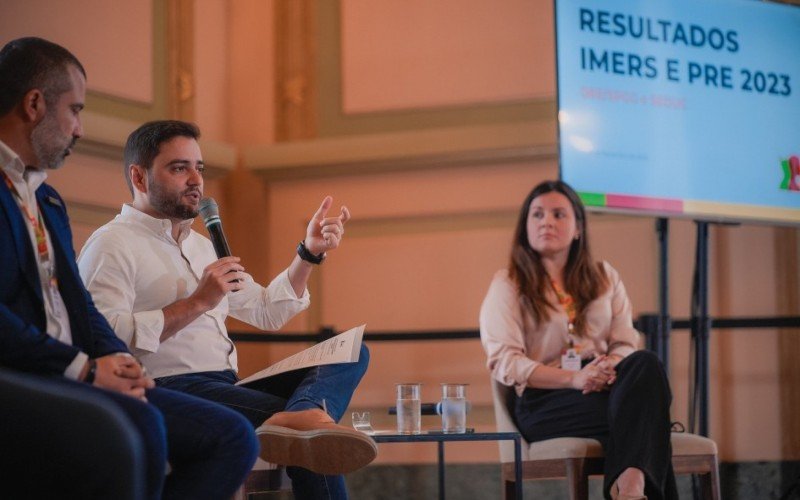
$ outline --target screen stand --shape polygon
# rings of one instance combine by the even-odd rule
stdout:
[[[666,218],[658,218],[656,221],[656,231],[658,235],[659,247],[659,270],[658,279],[659,301],[659,312],[653,345],[653,349],[662,363],[665,370],[669,375],[670,350],[671,319],[669,312],[669,262],[668,258],[669,240],[669,220]]]
[[[711,322],[708,312],[708,243],[709,223],[705,221],[695,221],[697,228],[696,255],[695,270],[691,316],[691,336],[694,348],[694,387],[693,400],[690,406],[690,428],[694,431],[697,423],[697,431],[700,435],[708,437],[709,370],[709,342]]]

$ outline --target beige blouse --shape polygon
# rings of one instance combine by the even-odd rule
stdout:
[[[551,290],[548,299],[558,307],[556,311],[550,311],[550,320],[540,325],[535,324],[529,314],[523,312],[521,300],[515,284],[510,278],[507,270],[500,270],[494,276],[480,311],[480,326],[481,340],[488,357],[487,366],[496,380],[505,385],[515,386],[517,393],[521,395],[533,370],[541,364],[558,367],[562,351],[568,338],[568,317]],[[586,332],[578,341],[582,358],[592,357],[597,354],[610,354],[608,347],[612,346],[612,353],[627,356],[639,347],[639,333],[633,328],[631,305],[624,287],[616,270],[607,263],[602,262],[610,284],[607,290],[591,303],[586,311]]]

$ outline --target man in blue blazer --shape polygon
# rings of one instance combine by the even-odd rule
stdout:
[[[84,106],[86,77],[82,64],[65,48],[38,38],[22,38],[8,43],[0,52],[0,368],[44,376],[51,386],[68,388],[67,392],[87,395],[86,400],[98,398],[123,414],[142,443],[146,456],[144,489],[148,498],[230,498],[255,462],[258,444],[248,421],[230,409],[184,394],[156,387],[97,310],[82,283],[76,265],[71,232],[63,198],[44,182],[48,170],[59,168],[82,133],[80,113]],[[27,445],[15,440],[15,428],[0,428],[1,455],[13,457],[13,450]],[[52,427],[41,431],[70,433],[70,422],[61,420],[57,408],[53,408]],[[97,448],[90,442],[73,450],[53,450],[53,456],[92,454]],[[40,463],[18,464],[16,470],[42,470],[43,476],[52,472],[46,455]],[[0,415],[25,406],[24,398],[15,405],[3,405]],[[92,481],[78,474],[73,481]],[[70,492],[70,484],[63,484],[64,492]]]

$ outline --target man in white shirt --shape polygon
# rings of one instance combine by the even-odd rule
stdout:
[[[76,57],[64,48],[40,38],[29,37],[11,41],[0,50],[0,360],[5,379],[30,387],[24,397],[7,402],[12,390],[4,386],[4,405],[0,405],[0,468],[7,479],[2,492],[12,497],[36,495],[77,498],[130,498],[130,492],[109,490],[105,485],[115,481],[107,476],[127,475],[117,469],[127,464],[114,461],[114,443],[103,442],[110,433],[91,419],[91,410],[102,409],[110,418],[102,420],[108,425],[116,421],[121,429],[129,429],[132,448],[144,451],[130,463],[144,469],[143,483],[134,478],[135,498],[229,498],[244,480],[256,459],[258,445],[251,426],[239,413],[190,395],[156,387],[95,307],[80,278],[76,264],[70,227],[63,199],[45,181],[49,170],[60,168],[83,132],[80,117],[86,94],[86,72]],[[45,398],[61,403],[48,415],[36,412]],[[73,418],[75,411],[66,411],[68,399],[71,410],[79,406],[86,420]],[[47,451],[34,459],[29,450],[42,448]],[[41,418],[19,419],[23,415],[33,417],[33,411]],[[87,421],[95,422],[96,428],[87,428]],[[165,478],[168,460],[172,472]]]
[[[342,474],[366,465],[376,456],[376,444],[366,435],[337,424],[367,367],[369,355],[364,345],[358,362],[317,367],[291,374],[266,390],[256,390],[234,385],[238,379],[236,350],[226,331],[225,318],[230,315],[264,330],[276,330],[310,304],[306,284],[314,266],[321,263],[327,252],[338,247],[350,214],[345,206],[337,216],[327,216],[333,200],[327,196],[310,222],[295,259],[266,288],[254,282],[234,255],[217,259],[211,241],[191,229],[203,192],[203,160],[198,143],[199,131],[193,124],[177,121],[157,121],[144,124],[129,136],[125,150],[125,177],[134,198],[113,221],[98,229],[87,241],[78,260],[81,276],[100,310],[161,387],[184,391],[225,405],[245,415],[258,430],[264,460],[287,465],[297,498],[347,498]]]

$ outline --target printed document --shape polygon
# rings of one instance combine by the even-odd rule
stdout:
[[[240,381],[235,385],[246,385],[272,376],[299,369],[328,364],[354,362],[358,360],[364,331],[366,325],[364,324],[337,335],[278,362]]]

